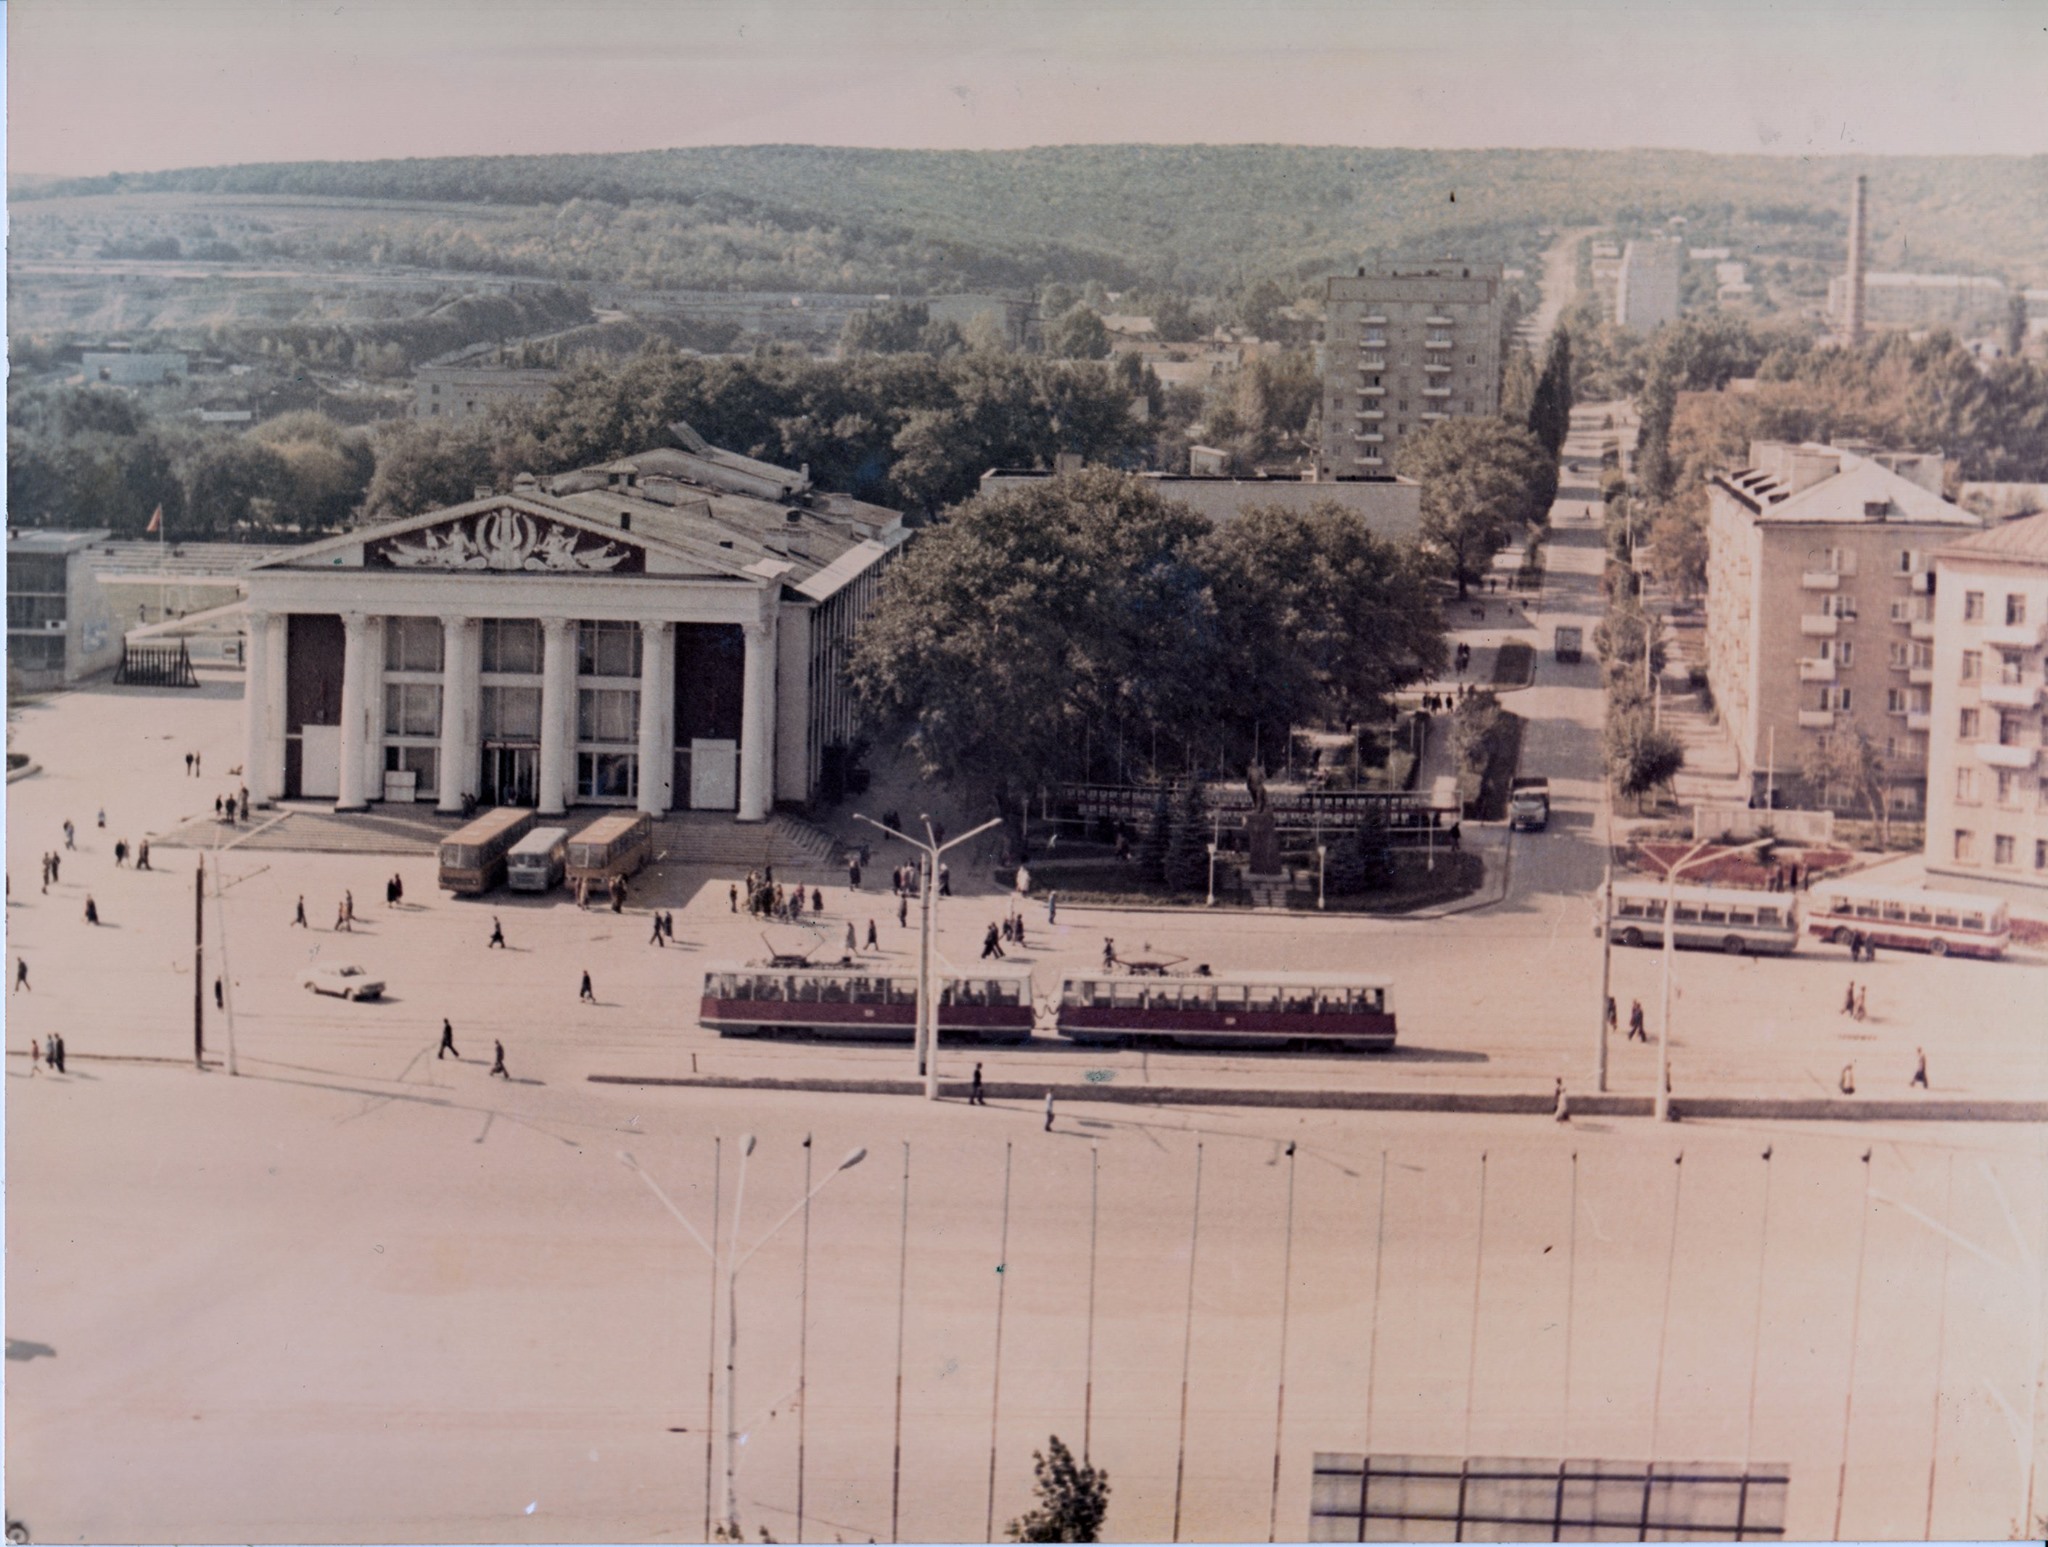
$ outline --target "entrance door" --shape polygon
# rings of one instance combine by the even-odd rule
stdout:
[[[738,805],[737,780],[738,743],[730,740],[693,739],[690,745],[690,804],[693,809],[734,810]]]
[[[338,798],[341,742],[341,729],[338,725],[328,726],[308,724],[303,727],[300,778],[300,795],[306,798]]]
[[[483,805],[530,807],[537,806],[539,747],[533,744],[487,743],[483,745],[478,798]]]

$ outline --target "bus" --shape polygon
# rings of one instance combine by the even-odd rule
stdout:
[[[1245,972],[1139,975],[1076,973],[1061,979],[1056,1026],[1059,1035],[1073,1042],[1116,1045],[1165,1044],[1187,1047],[1223,1047],[1384,1052],[1395,1046],[1396,1028],[1392,978],[1377,973]]]
[[[507,883],[513,891],[549,892],[564,879],[568,833],[561,827],[533,828],[511,848],[507,855]]]
[[[636,874],[652,856],[653,820],[647,813],[621,813],[598,818],[573,836],[567,846],[566,873],[571,883],[597,885]]]
[[[1796,946],[1799,934],[1793,896],[1752,890],[1678,884],[1674,891],[1673,944],[1678,947],[1720,949],[1732,955],[1790,953]],[[1646,880],[1614,883],[1608,922],[1609,939],[1626,946],[1661,946],[1664,939],[1664,913],[1667,883]]]
[[[1807,896],[1805,911],[1808,935],[1847,947],[1859,933],[1867,943],[1892,948],[1995,959],[2004,954],[2010,942],[2010,922],[2005,901],[1967,893],[1937,892],[1840,880],[1815,887]]]
[[[716,966],[705,970],[699,1022],[723,1036],[797,1035],[824,1038],[911,1043],[914,1039],[918,987],[915,969],[849,963],[834,967]],[[997,969],[940,976],[937,1024],[941,1043],[1023,1043],[1032,1036],[1035,1011],[1028,969]]]
[[[458,895],[475,895],[487,892],[505,881],[507,852],[530,830],[535,816],[531,810],[517,807],[496,807],[478,816],[442,840],[438,850],[439,886]]]

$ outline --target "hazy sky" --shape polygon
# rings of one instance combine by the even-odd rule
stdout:
[[[2032,152],[2048,149],[2048,0],[1633,0],[1432,0],[656,0],[13,0],[8,7],[8,163],[13,172],[82,174],[249,161],[588,151],[770,142],[977,148],[1089,142],[1284,142],[1381,146],[1656,146],[1798,154]]]

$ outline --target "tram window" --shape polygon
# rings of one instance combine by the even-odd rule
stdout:
[[[1066,1007],[1079,1007],[1087,1005],[1092,1000],[1093,984],[1084,980],[1065,980],[1062,986],[1061,1004]]]
[[[1134,980],[1121,980],[1111,985],[1114,1003],[1118,1009],[1141,1009],[1145,1007],[1145,991],[1143,985]]]
[[[1620,899],[1617,911],[1618,915],[1625,918],[1642,918],[1649,915],[1644,899],[1625,897]]]
[[[843,980],[835,979],[827,979],[824,984],[821,994],[821,1001],[827,1003],[845,1003],[847,996],[847,989]]]
[[[1181,1009],[1191,1011],[1213,1012],[1216,1007],[1216,990],[1213,986],[1197,985],[1187,985],[1183,987],[1181,998]]]
[[[1268,985],[1247,985],[1247,1008],[1254,1013],[1277,1013],[1281,1010],[1283,1001],[1279,987]]]
[[[1386,991],[1382,988],[1374,988],[1361,993],[1361,1004],[1363,1009],[1375,1014],[1384,1012]]]
[[[1934,922],[1937,927],[1944,927],[1953,928],[1958,926],[1958,915],[1953,912],[1937,910],[1934,915]]]
[[[1907,911],[1907,918],[1910,923],[1925,926],[1931,924],[1932,918],[1930,910],[1922,906],[1914,906]]]
[[[1889,922],[1903,922],[1906,917],[1906,909],[1902,903],[1894,902],[1887,902],[1882,905],[1882,917]]]
[[[882,980],[860,978],[853,980],[851,986],[851,1001],[855,1003],[872,1004],[884,1002],[885,984]]]
[[[764,976],[755,978],[755,998],[760,1001],[769,1002],[780,1002],[784,997],[782,979]]]
[[[1730,924],[1742,927],[1754,927],[1756,920],[1756,912],[1748,907],[1730,907],[1727,911],[1727,920]]]
[[[1110,982],[1105,981],[1092,984],[1092,1003],[1095,1008],[1106,1009],[1111,1007],[1113,998],[1112,990],[1113,986]]]
[[[1021,1002],[1021,984],[1016,981],[992,980],[990,986],[990,1001],[992,1005],[1009,1006],[1018,1006]]]
[[[1243,984],[1218,984],[1214,991],[1216,1009],[1223,1013],[1242,1013],[1248,1008],[1248,991]]]
[[[1729,922],[1728,911],[1725,906],[1713,903],[1704,903],[1700,905],[1699,915],[1702,921],[1710,923],[1724,923]]]
[[[904,979],[895,979],[888,982],[888,1003],[896,1005],[914,1005],[916,997],[916,980]]]
[[[793,980],[793,990],[792,997],[795,1002],[808,1003],[815,1003],[819,1001],[821,985],[817,979],[805,977]]]
[[[1317,1013],[1330,1014],[1340,1014],[1351,1013],[1354,1008],[1352,992],[1343,989],[1333,988],[1327,988],[1316,991]]]
[[[949,1006],[955,1003],[957,998],[957,985],[951,982],[946,982],[941,984],[938,1003],[942,1006]]]

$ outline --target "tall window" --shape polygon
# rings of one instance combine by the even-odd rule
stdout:
[[[1957,769],[1956,798],[1959,803],[1974,804],[1977,800],[1977,769],[1968,766]]]
[[[2006,711],[1999,714],[1999,734],[1998,739],[2001,746],[2016,747],[2022,745],[2023,723],[2021,715],[2015,712]]]
[[[2016,771],[2008,769],[1998,769],[1996,779],[1998,805],[2009,807],[2018,805],[2021,787],[2020,776]]]
[[[485,619],[481,629],[481,670],[486,673],[538,674],[542,668],[543,649],[540,625],[534,619]]]
[[[1958,733],[1961,740],[1970,741],[1978,739],[1981,733],[1981,720],[1980,711],[1972,706],[1960,709]]]
[[[1983,659],[1982,651],[1963,651],[1961,659],[1961,677],[1963,681],[1976,681],[1982,678]]]
[[[1999,683],[2006,685],[2019,686],[2023,679],[2023,658],[2020,654],[2012,652],[2000,652]]]
[[[639,692],[626,689],[581,689],[578,693],[578,741],[590,743],[631,745],[636,741]]]
[[[637,624],[617,621],[584,621],[578,625],[578,673],[585,676],[636,677],[641,673],[641,633]]]
[[[1953,857],[1957,863],[1973,863],[1975,859],[1974,850],[1974,832],[1957,828],[1954,832],[1953,843]]]
[[[1981,591],[1965,591],[1964,600],[1964,621],[1969,622],[1983,621],[1985,613],[1985,594]]]
[[[2016,844],[2013,835],[1999,834],[1994,837],[1994,863],[2001,866],[2013,866],[2016,862]]]
[[[2026,620],[2027,600],[2024,594],[2016,593],[2008,593],[2005,599],[2005,621],[2007,625],[2015,626],[2024,624]]]
[[[538,742],[540,733],[541,691],[534,687],[487,684],[480,688],[480,735],[484,741]]]
[[[442,651],[443,629],[439,619],[389,616],[385,620],[385,670],[395,672],[435,673],[443,669]]]
[[[390,683],[385,686],[385,733],[392,736],[437,737],[440,731],[441,688],[438,684]]]

